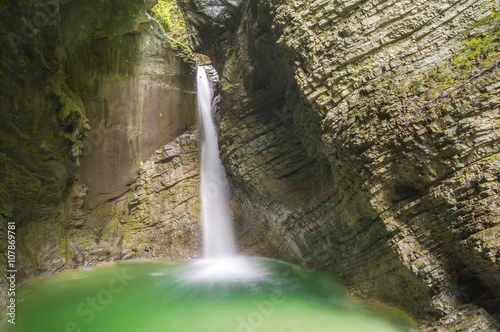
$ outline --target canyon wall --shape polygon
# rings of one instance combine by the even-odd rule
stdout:
[[[2,269],[6,267],[7,221],[16,223],[16,264],[18,281],[71,268],[94,265],[101,262],[140,257],[183,259],[194,257],[200,252],[198,144],[195,77],[195,67],[175,55],[159,25],[146,14],[144,1],[39,1],[2,4],[0,31],[2,52],[0,72],[2,76],[0,153],[1,249]]]
[[[277,257],[311,268],[332,271],[356,296],[399,307],[420,321],[422,329],[441,331],[498,328],[498,319],[490,315],[498,312],[500,293],[499,183],[500,93],[498,62],[500,58],[500,18],[492,1],[408,1],[241,0],[237,1],[184,1],[183,6],[192,44],[196,51],[208,54],[221,78],[221,99],[218,112],[220,153],[231,187],[235,221],[241,250],[254,254]]]
[[[500,57],[500,17],[492,0],[373,1],[279,0],[182,0],[194,50],[209,55],[222,80],[217,116],[220,151],[232,192],[232,204],[240,248],[248,253],[277,257],[311,268],[334,272],[355,296],[401,308],[419,320],[423,331],[485,330],[498,328],[500,288],[499,248],[500,92],[498,61]],[[199,211],[198,134],[196,130],[194,68],[174,55],[158,24],[146,15],[143,0],[37,1],[0,4],[1,81],[0,144],[0,266],[6,267],[7,222],[16,222],[18,280],[68,269],[135,257],[181,259],[196,257],[200,250]],[[4,286],[0,298],[6,300]]]

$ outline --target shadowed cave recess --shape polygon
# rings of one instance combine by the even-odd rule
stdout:
[[[220,157],[228,179],[238,251],[254,255],[277,258],[311,269],[331,272],[358,298],[400,308],[416,320],[421,331],[498,331],[500,296],[500,67],[500,16],[495,0],[370,1],[278,0],[178,0],[192,50],[211,58],[215,114]],[[199,257],[201,250],[199,183],[199,135],[196,95],[196,63],[182,54],[153,16],[155,1],[129,0],[11,1],[0,5],[1,79],[0,145],[1,265],[7,270],[7,229],[10,222],[16,225],[16,258],[18,283],[62,271],[135,258],[186,260]],[[2,273],[1,303],[7,302],[6,273]]]

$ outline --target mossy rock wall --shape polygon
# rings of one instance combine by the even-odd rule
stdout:
[[[77,164],[82,151],[81,141],[88,127],[88,121],[81,98],[72,90],[68,83],[69,79],[65,70],[66,51],[61,41],[59,7],[57,2],[22,2],[3,3],[1,11],[1,85],[0,156],[1,228],[1,250],[2,268],[6,267],[7,221],[14,221],[16,225],[16,238],[18,279],[23,279],[32,272],[24,267],[45,264],[53,265],[50,270],[57,270],[60,264],[56,262],[60,255],[56,250],[61,212],[59,206],[65,195],[68,181],[76,174],[76,168],[67,166]],[[38,223],[39,232],[32,237],[27,236],[27,227],[33,223]],[[7,275],[2,272],[1,279]]]
[[[1,83],[0,141],[1,267],[6,268],[6,227],[8,220],[16,223],[17,274],[18,282],[40,275],[102,262],[137,257],[161,257],[179,259],[196,256],[199,249],[197,134],[194,128],[196,121],[195,73],[193,67],[175,55],[158,23],[147,17],[143,0],[55,1],[10,1],[1,5],[0,39],[2,50],[0,67]]]

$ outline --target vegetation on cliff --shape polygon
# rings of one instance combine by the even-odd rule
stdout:
[[[188,38],[186,30],[186,25],[181,11],[177,3],[177,0],[159,0],[157,4],[153,7],[151,11],[154,16],[163,27],[167,35],[169,42],[176,53],[179,56],[187,62],[191,63],[195,62],[195,57],[188,45]]]

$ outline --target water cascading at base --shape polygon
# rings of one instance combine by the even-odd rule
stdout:
[[[267,277],[251,281],[184,281],[186,263],[171,262],[129,261],[78,271],[67,272],[34,280],[20,288],[17,297],[16,325],[11,325],[4,320],[0,325],[0,330],[8,332],[240,332],[391,332],[412,331],[410,323],[405,316],[387,311],[378,313],[369,308],[352,303],[345,288],[336,282],[331,274],[317,271],[306,271],[295,265],[271,259],[249,258],[267,269]]]

